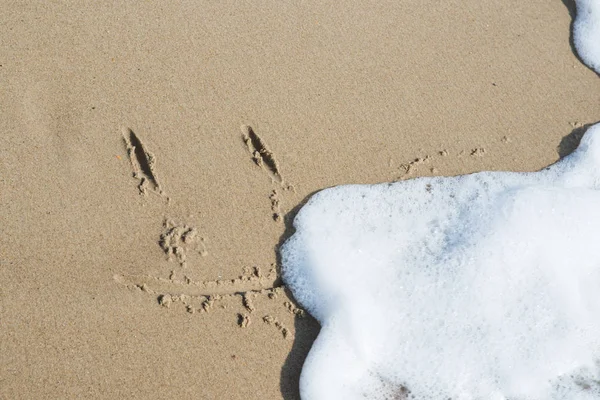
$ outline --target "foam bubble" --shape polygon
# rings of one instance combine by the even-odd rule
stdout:
[[[303,368],[300,382],[302,399],[387,399],[408,397],[422,399],[600,399],[600,244],[600,123],[589,128],[576,152],[553,165],[536,173],[485,172],[455,177],[427,177],[389,184],[341,186],[324,190],[313,196],[294,219],[295,234],[282,246],[283,278],[295,296],[323,326]]]
[[[600,0],[576,0],[577,13],[573,25],[573,38],[574,44],[580,57],[584,63],[595,71],[600,75]]]

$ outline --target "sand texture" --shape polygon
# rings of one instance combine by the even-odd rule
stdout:
[[[484,170],[534,171],[572,151],[586,126],[600,119],[600,78],[577,59],[569,42],[572,4],[559,1],[413,1],[365,3],[279,2],[130,2],[75,4],[71,2],[5,2],[0,9],[0,280],[0,399],[151,398],[206,399],[298,399],[298,375],[320,326],[293,301],[278,276],[277,246],[291,233],[290,219],[308,196],[321,189],[339,184],[384,182],[421,176],[448,175]]]

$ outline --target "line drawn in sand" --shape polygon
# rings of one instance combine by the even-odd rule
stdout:
[[[122,135],[133,172],[132,176],[139,181],[138,188],[141,194],[146,196],[149,189],[162,196],[166,195],[165,194],[158,180],[156,172],[156,158],[154,154],[150,152],[137,135],[129,128],[122,128]]]
[[[434,156],[426,155],[423,157],[418,157],[409,162],[400,164],[399,167],[401,174],[392,179],[395,181],[405,179],[416,174],[416,173],[422,166],[431,164],[432,160],[449,156],[448,150],[444,149],[435,152]],[[468,150],[469,151],[462,150],[455,156],[460,158],[467,154],[472,157],[476,157],[480,158],[485,156],[487,151],[484,147],[479,147]],[[430,166],[428,171],[432,174],[438,174],[438,169],[434,166]],[[505,136],[500,140],[504,143],[508,143],[509,139]],[[393,168],[393,163],[391,159],[389,161],[389,166]]]
[[[265,169],[269,174],[274,182],[276,182],[283,186],[284,182],[283,176],[281,175],[277,161],[274,154],[267,146],[260,136],[254,132],[254,131],[249,125],[244,125],[241,127],[243,140],[252,156],[252,160],[260,167]]]
[[[189,314],[208,313],[220,300],[235,298],[240,299],[247,313],[237,315],[240,328],[246,328],[251,323],[251,316],[257,309],[252,300],[258,296],[266,296],[270,299],[275,299],[284,293],[284,288],[273,265],[268,274],[263,275],[260,268],[256,267],[244,270],[244,274],[235,279],[207,281],[193,281],[188,278],[177,280],[173,278],[163,278],[147,275],[131,275],[117,274],[112,277],[119,284],[131,290],[138,291],[151,295],[155,298],[159,305],[167,309],[176,304],[181,304]],[[284,301],[283,305],[290,313],[297,317],[302,318],[306,316],[305,312],[288,301]],[[287,338],[289,330],[281,322],[277,321],[276,326],[284,338]]]
[[[271,179],[272,184],[275,186],[269,195],[269,199],[271,203],[272,218],[276,222],[283,222],[283,216],[286,212],[282,207],[282,199],[277,187],[282,190],[295,192],[294,186],[286,182],[282,174],[274,153],[269,148],[264,140],[248,125],[241,125],[242,138],[245,143],[254,163],[266,172]]]
[[[252,293],[259,294],[265,293],[266,294],[273,292],[277,293],[282,286],[277,275],[273,269],[266,275],[260,275],[260,268],[255,268],[251,275],[246,273],[235,279],[231,279],[207,281],[178,280],[170,278],[163,278],[147,275],[115,275],[114,278],[116,282],[131,289],[139,289],[145,292],[162,296],[170,295],[173,296],[204,297],[219,296],[223,297],[232,296],[239,296],[248,311],[253,312],[255,309],[248,295]]]

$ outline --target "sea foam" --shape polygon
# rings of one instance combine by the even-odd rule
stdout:
[[[307,358],[299,381],[303,400],[342,399],[512,399],[600,399],[600,123],[589,128],[575,152],[554,165],[534,173],[486,172],[454,177],[427,177],[387,184],[338,186],[316,193],[299,212],[294,221],[296,231],[281,248],[283,279],[299,302],[321,323],[322,329]]]
[[[583,62],[600,75],[600,0],[576,0],[576,9],[577,7],[576,17],[573,24],[573,41],[579,55]]]

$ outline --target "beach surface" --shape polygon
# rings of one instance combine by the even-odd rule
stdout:
[[[8,2],[0,9],[0,244],[0,399],[63,398],[298,399],[298,376],[320,325],[300,308],[279,280],[277,247],[292,233],[291,218],[311,194],[336,184],[389,182],[421,176],[454,175],[484,170],[535,171],[572,152],[586,127],[600,119],[600,78],[576,58],[569,38],[574,5],[568,1],[412,1],[333,5],[316,2],[117,2],[110,6],[94,4]]]

